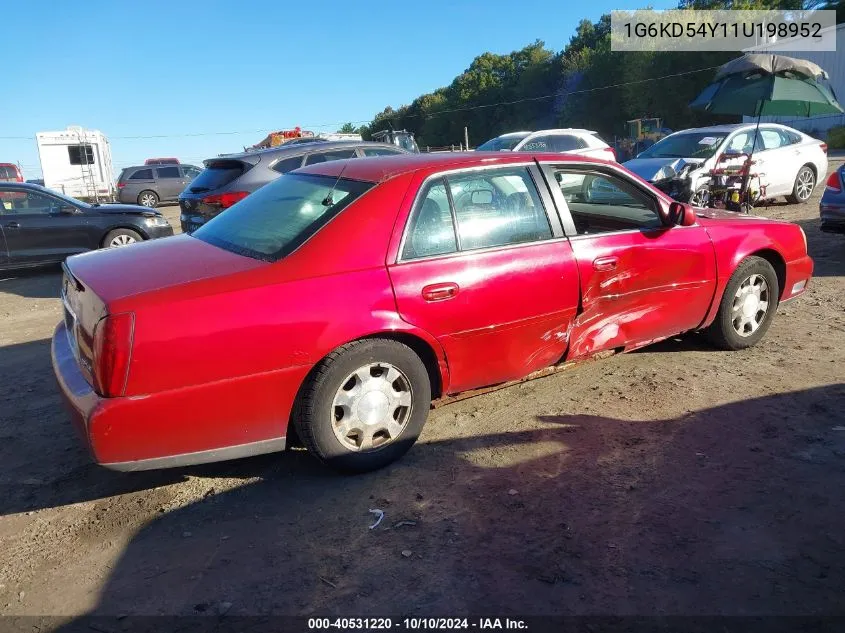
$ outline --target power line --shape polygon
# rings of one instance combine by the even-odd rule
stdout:
[[[698,69],[649,78],[573,91],[556,91],[549,94],[513,100],[441,110],[429,113],[409,114],[395,114],[381,118],[386,119],[399,117],[406,118],[430,118],[444,114],[458,112],[469,111],[543,100],[565,95],[577,95],[615,88],[630,86],[714,70],[721,66],[717,65]],[[277,127],[254,130],[209,132],[194,133],[118,136],[111,136],[110,139],[119,140],[133,140],[167,138],[187,138],[196,137],[267,133],[276,131]],[[330,123],[302,125],[303,128],[321,128],[341,126],[346,123],[359,124],[371,123],[374,119],[354,121],[346,121]],[[1,136],[2,140],[27,140],[33,137],[15,136]]]

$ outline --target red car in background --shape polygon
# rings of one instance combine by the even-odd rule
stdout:
[[[52,339],[53,365],[64,397],[95,461],[112,469],[137,470],[220,460],[280,450],[294,432],[321,460],[343,471],[366,471],[389,464],[410,448],[421,431],[433,399],[523,378],[547,367],[609,351],[628,351],[687,331],[705,330],[719,347],[738,350],[757,343],[768,329],[779,303],[803,293],[813,270],[802,231],[797,225],[712,210],[696,210],[676,202],[615,163],[558,154],[475,153],[406,155],[321,163],[281,176],[192,233],[68,258],[63,283],[64,319]]]

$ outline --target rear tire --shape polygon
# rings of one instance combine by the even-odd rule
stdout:
[[[431,401],[431,385],[425,365],[413,350],[404,344],[389,339],[364,339],[344,345],[327,356],[311,373],[301,391],[293,415],[293,422],[296,433],[308,449],[329,467],[345,472],[360,473],[379,469],[400,458],[415,443],[427,419]]]
[[[146,190],[141,192],[138,196],[137,201],[139,205],[151,208],[155,208],[159,201],[159,197],[154,191]]]
[[[103,240],[102,245],[103,248],[125,246],[144,241],[144,238],[137,232],[133,230],[124,228],[121,228],[110,231]]]
[[[763,258],[752,256],[741,262],[731,277],[724,291],[716,318],[713,323],[706,331],[707,336],[717,347],[727,350],[738,350],[750,347],[759,342],[767,331],[776,312],[778,304],[779,290],[777,275],[769,262]]]
[[[806,202],[810,198],[815,187],[815,172],[807,165],[803,165],[799,171],[795,180],[792,194],[785,197],[789,202],[794,204]]]

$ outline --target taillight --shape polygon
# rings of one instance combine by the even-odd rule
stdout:
[[[617,155],[614,148],[608,146],[607,150],[610,154],[613,161],[617,161]]]
[[[235,192],[228,192],[220,194],[213,194],[205,197],[201,200],[204,203],[212,205],[217,205],[224,209],[228,208],[248,196],[248,192],[237,191]]]
[[[124,188],[126,183],[122,183],[120,181],[117,185],[117,188],[120,189]]]
[[[114,397],[123,395],[125,391],[128,375],[134,331],[134,313],[129,312],[106,316],[97,323],[94,333],[93,356],[93,370],[94,388],[99,394],[105,397]]]
[[[823,152],[823,153],[827,154],[828,149],[828,145],[826,143],[822,143],[821,142],[820,147]]]
[[[838,171],[833,171],[828,178],[826,184],[826,189],[834,192],[838,193],[842,191],[842,184],[839,173]]]

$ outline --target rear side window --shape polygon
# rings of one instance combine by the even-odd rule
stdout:
[[[201,192],[214,190],[227,185],[242,175],[251,167],[242,161],[234,160],[215,160],[208,163],[205,168],[192,182],[189,189],[192,192]]]
[[[309,155],[306,158],[305,165],[309,165],[322,162],[327,162],[335,160],[347,159],[355,157],[355,150],[335,150],[333,151],[321,152]]]
[[[586,148],[587,144],[582,138],[572,135],[555,135],[550,137],[551,151],[562,152]]]
[[[193,232],[192,236],[215,246],[249,257],[265,261],[274,261],[292,252],[356,199],[372,187],[372,183],[304,174],[284,175],[240,201]]]
[[[174,166],[172,167],[160,167],[156,169],[157,175],[160,178],[181,178],[179,167]]]
[[[294,156],[296,157],[285,158],[278,161],[272,166],[273,170],[283,174],[296,169],[302,166],[303,156]]]
[[[135,172],[130,176],[130,180],[153,180],[152,169],[142,169]]]
[[[428,184],[420,199],[410,226],[402,254],[402,259],[412,259],[452,253],[457,250],[457,242],[445,182],[442,178]]]
[[[68,146],[69,161],[71,165],[88,165],[94,163],[94,158],[93,147],[89,144],[82,145],[72,145]]]
[[[400,151],[387,148],[377,147],[379,148],[362,148],[364,155],[368,157],[374,156],[395,155],[401,153]]]

